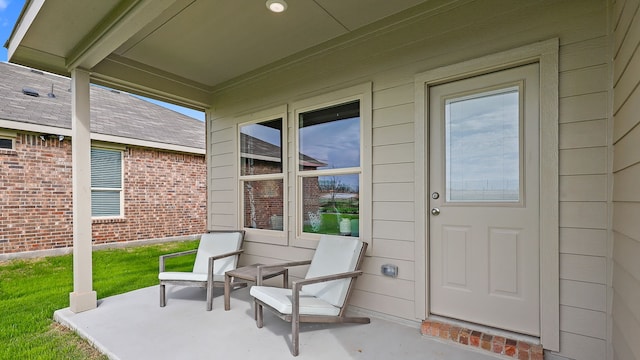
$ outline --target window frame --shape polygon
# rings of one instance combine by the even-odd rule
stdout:
[[[292,216],[294,225],[292,240],[292,245],[307,248],[315,248],[320,238],[320,234],[307,233],[303,232],[304,221],[303,216],[303,192],[302,179],[306,177],[352,174],[359,174],[359,238],[372,245],[371,232],[372,186],[373,180],[371,175],[372,143],[372,82],[359,85],[292,103],[292,120],[289,125],[293,135],[292,151],[293,169],[289,173],[291,183],[295,184],[294,195],[295,193],[294,206],[295,212]],[[298,152],[300,144],[299,133],[299,122],[300,114],[344,104],[359,100],[360,130],[360,166],[336,169],[308,170],[300,170],[299,164],[300,160]],[[371,253],[372,246],[368,246],[367,254]]]
[[[120,196],[119,203],[119,215],[94,216],[92,211],[91,219],[95,221],[111,219],[124,219],[125,217],[124,195],[125,185],[125,181],[124,174],[125,170],[124,165],[124,151],[127,149],[124,147],[120,147],[111,145],[101,144],[91,144],[91,150],[95,149],[109,151],[118,152],[120,155],[120,165],[121,169],[120,178],[120,188],[109,188],[93,187],[92,185],[90,191],[92,196],[94,191],[118,191]],[[91,172],[93,174],[93,166]],[[93,204],[93,198],[92,201]]]
[[[245,239],[248,241],[280,245],[287,245],[289,229],[288,222],[289,213],[288,200],[288,164],[289,160],[288,143],[288,128],[287,105],[281,106],[253,113],[238,117],[238,120],[235,133],[237,153],[236,159],[237,169],[238,199],[238,214],[239,228],[245,229]],[[281,118],[282,124],[281,144],[282,162],[282,169],[281,173],[250,175],[242,175],[241,128],[243,126],[276,120]],[[249,228],[244,226],[245,222],[244,195],[244,183],[247,181],[261,181],[264,180],[282,180],[283,194],[282,202],[283,210],[283,226],[282,230],[263,229]]]
[[[9,148],[0,148],[0,151],[8,152],[10,153],[16,151],[16,143],[17,133],[14,131],[7,130],[3,129],[0,129],[0,139],[10,140],[11,142],[11,147]]]

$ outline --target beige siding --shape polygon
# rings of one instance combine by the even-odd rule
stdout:
[[[607,44],[605,38],[599,37],[567,45],[567,53],[561,48],[559,118],[560,178],[560,304],[560,355],[578,359],[605,359],[607,335],[607,311],[606,307],[607,291],[607,235],[609,212],[607,202],[609,198],[607,174],[609,153],[607,133],[609,118],[607,114],[609,65],[606,56]]]
[[[210,180],[210,224],[223,227],[237,226],[237,204],[230,206],[229,201],[236,202],[236,155],[228,156],[235,143],[223,144],[228,136],[235,137],[234,117],[253,111],[293,102],[370,81],[373,86],[372,141],[372,177],[366,180],[372,184],[371,252],[364,265],[366,274],[353,297],[353,305],[404,319],[421,320],[419,301],[424,301],[424,295],[415,293],[416,269],[424,268],[426,253],[415,253],[426,240],[415,236],[414,223],[426,214],[416,211],[415,161],[424,161],[424,154],[415,153],[414,78],[421,72],[556,37],[560,40],[559,108],[560,214],[561,321],[560,356],[579,359],[605,359],[607,338],[607,247],[610,152],[608,141],[610,84],[609,41],[606,1],[596,0],[564,1],[506,1],[480,0],[461,3],[439,0],[442,5],[437,11],[416,16],[407,22],[371,33],[361,32],[347,43],[332,42],[328,51],[306,52],[286,66],[247,78],[216,93],[213,100],[215,107],[211,110],[210,159],[213,173],[220,169]],[[294,233],[289,231],[289,247],[250,243],[243,261],[251,262],[308,257],[313,252],[293,246]],[[382,277],[379,266],[387,263],[398,264],[400,276],[396,279]],[[295,214],[294,191],[289,190],[289,225],[293,223]],[[625,120],[626,133],[633,127]]]
[[[613,199],[613,235],[614,239],[613,258],[613,309],[612,342],[615,359],[640,359],[640,282],[640,178],[640,115],[640,18],[640,2],[636,0],[616,0],[614,6],[615,47],[614,52],[614,99],[613,103],[614,125],[613,131],[614,151],[613,172],[614,176]]]

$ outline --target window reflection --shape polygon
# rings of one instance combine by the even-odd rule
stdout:
[[[245,228],[263,229],[280,231],[284,230],[284,186],[282,136],[282,118],[268,121],[240,126],[240,171],[243,194],[242,208],[243,224]]]
[[[305,113],[300,115],[299,134],[299,146],[300,170],[339,169],[360,166],[360,130],[359,101]]]
[[[248,228],[278,230],[283,230],[283,180],[244,181],[244,227]]]
[[[352,174],[348,175],[306,177],[302,178],[303,194],[303,218],[304,226],[303,231],[308,233],[329,234],[348,236],[359,236],[359,175]]]
[[[451,99],[445,101],[446,153],[446,184],[447,201],[487,201],[516,202],[520,200],[520,122],[519,87],[510,87],[504,89]]]
[[[301,180],[303,233],[331,234],[346,236],[359,236],[359,189],[361,157],[360,149],[361,137],[360,101],[354,101],[342,104],[299,114],[298,135],[299,176]]]
[[[240,126],[241,164],[241,175],[253,175],[282,173],[282,118],[270,121]]]

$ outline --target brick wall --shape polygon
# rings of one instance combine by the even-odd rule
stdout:
[[[19,134],[14,151],[0,150],[0,254],[70,247],[72,243],[72,192],[71,143],[68,138],[61,142],[53,139],[42,141],[37,135]],[[144,148],[128,148],[124,155],[125,219],[93,221],[93,243],[109,243],[197,234],[204,232],[206,225],[206,165],[204,156],[166,152]]]
[[[251,228],[282,230],[283,208],[283,196],[284,192],[282,179],[272,180],[248,181],[244,185],[244,227]],[[244,167],[244,174],[258,175],[261,174],[273,174],[281,171],[280,164],[274,162],[251,159],[251,161],[243,161]]]
[[[246,181],[243,188],[244,196],[244,227],[250,228],[282,230],[282,225],[284,212],[283,205],[283,196],[284,192],[282,180],[261,180],[259,181]],[[306,177],[303,182],[305,197],[303,213],[304,220],[308,221],[308,214],[317,212],[320,208],[319,201],[320,191],[318,177]],[[259,175],[264,174],[272,174],[281,171],[280,164],[274,162],[252,159],[249,161],[243,161],[243,174]],[[305,167],[304,170],[315,170],[315,167]]]

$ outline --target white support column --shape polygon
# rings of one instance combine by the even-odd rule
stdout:
[[[93,309],[97,307],[97,294],[92,288],[92,231],[91,208],[91,161],[90,116],[90,80],[88,71],[77,68],[71,71],[72,85],[72,151],[73,215],[73,270],[74,288],[70,296],[70,310],[75,313]]]

